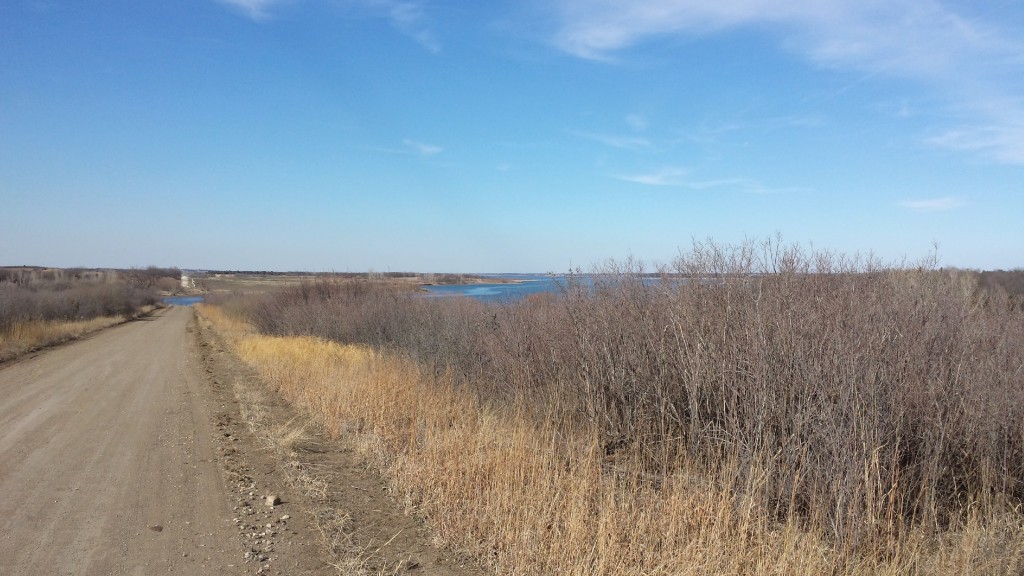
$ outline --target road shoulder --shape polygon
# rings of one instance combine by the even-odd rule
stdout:
[[[215,415],[218,449],[240,525],[240,533],[254,543],[247,561],[266,556],[269,560],[259,565],[272,574],[280,567],[288,574],[318,574],[327,565],[334,574],[426,574],[440,576],[483,575],[482,570],[432,545],[430,535],[420,521],[403,513],[401,506],[391,497],[379,475],[365,465],[343,440],[331,440],[320,427],[270,389],[232,353],[204,318],[197,316],[189,326],[199,349],[204,375],[220,406]],[[266,496],[278,496],[284,503],[271,509],[266,504]],[[286,531],[276,530],[282,516],[288,516]]]

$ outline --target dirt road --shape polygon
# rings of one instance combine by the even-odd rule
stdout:
[[[212,398],[203,385],[198,360],[185,328],[192,315],[190,308],[171,308],[152,317],[107,330],[81,341],[0,367],[0,575],[158,574],[252,574],[252,567],[243,567],[238,534],[215,455],[211,420]]]

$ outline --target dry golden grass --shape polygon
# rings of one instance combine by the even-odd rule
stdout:
[[[289,400],[305,409],[335,436],[346,436],[383,475],[408,510],[425,518],[435,532],[437,543],[469,555],[499,574],[621,575],[707,574],[1017,574],[1024,570],[1024,529],[1020,515],[982,522],[970,517],[956,531],[892,533],[880,526],[872,555],[852,555],[815,530],[773,521],[761,502],[756,479],[741,492],[727,488],[730,470],[764,464],[754,461],[721,466],[715,476],[685,462],[675,463],[670,474],[653,479],[638,472],[623,455],[611,462],[600,449],[593,430],[565,430],[552,419],[540,426],[537,417],[482,403],[474,395],[457,390],[445,377],[427,379],[415,364],[359,346],[346,346],[310,337],[263,337],[215,307],[199,306],[200,313],[210,319],[240,357]]]
[[[88,320],[78,321],[63,321],[18,323],[14,325],[6,332],[0,332],[0,360],[6,360],[32,350],[80,338],[89,333],[124,322],[124,317],[101,317]]]

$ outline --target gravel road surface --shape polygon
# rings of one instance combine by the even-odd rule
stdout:
[[[153,316],[101,332],[83,340],[0,366],[0,575],[240,574],[253,572],[242,565],[233,514],[216,460],[211,419],[213,397],[203,382],[196,353],[185,329],[193,314],[189,308],[169,308]]]

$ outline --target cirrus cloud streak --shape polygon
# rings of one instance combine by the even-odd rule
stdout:
[[[647,186],[675,188],[698,191],[713,190],[720,190],[756,194],[767,194],[775,192],[798,190],[794,188],[779,189],[767,186],[756,180],[748,178],[741,178],[693,179],[690,172],[687,168],[669,167],[653,172],[619,175],[614,177],[619,180]]]
[[[1013,96],[1024,92],[1024,38],[1000,19],[999,11],[1015,4],[1009,0],[981,12],[975,5],[937,0],[821,0],[813,2],[792,2],[785,0],[738,0],[726,2],[694,2],[690,0],[559,0],[555,3],[558,21],[552,40],[557,47],[580,58],[614,62],[625,50],[657,38],[679,36],[695,38],[747,27],[769,32],[781,48],[821,68],[859,73],[846,88],[824,98],[834,97],[877,76],[916,81],[927,90],[943,96],[950,111],[946,124],[931,131],[941,135],[925,142],[954,151],[968,151],[1003,163],[1024,164],[1024,123],[1008,121],[1024,117],[1024,104]]]
[[[953,210],[966,204],[964,200],[954,197],[940,197],[942,198],[920,199],[902,201],[898,204],[902,207],[915,212],[933,212]]]

